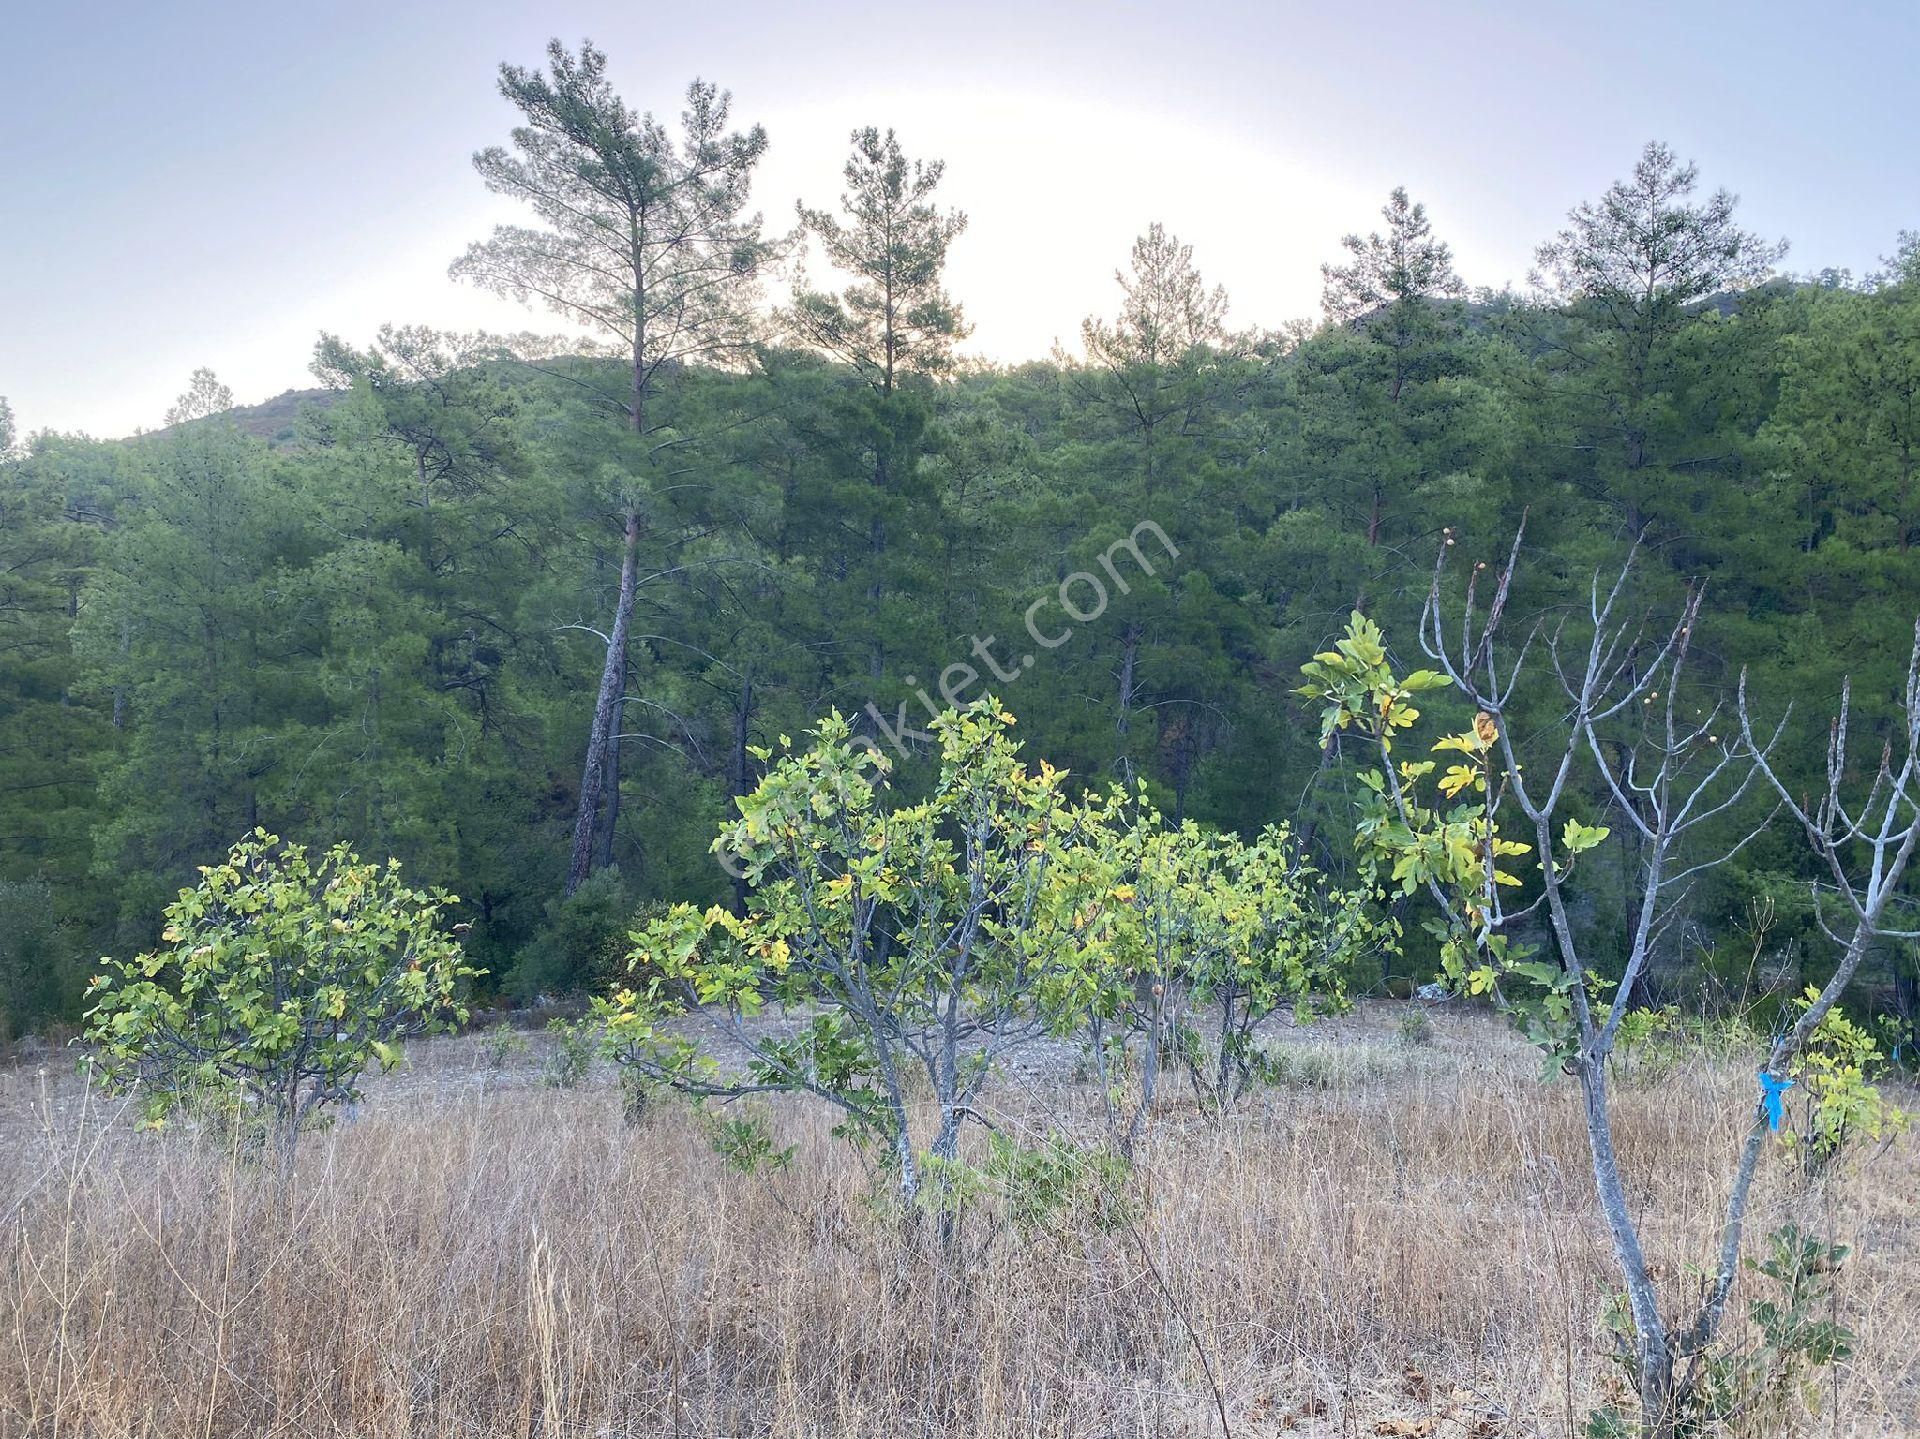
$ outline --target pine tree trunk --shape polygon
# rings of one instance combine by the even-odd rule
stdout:
[[[1132,759],[1125,749],[1131,728],[1131,713],[1137,693],[1137,663],[1142,631],[1138,624],[1129,623],[1122,635],[1122,664],[1118,680],[1116,735],[1120,742],[1121,752],[1117,757],[1119,770],[1125,783],[1131,784],[1133,776]]]
[[[730,796],[737,798],[747,795],[750,776],[748,746],[754,702],[754,692],[750,675],[742,675],[740,694],[734,717],[729,782]],[[747,885],[744,875],[734,875],[733,880],[734,913],[743,915],[746,911]]]
[[[624,703],[624,681],[621,695],[615,702],[612,732],[607,751],[607,769],[604,783],[607,813],[602,838],[598,863],[601,868],[613,867],[616,834],[620,810],[621,754],[620,737],[623,727]]]
[[[625,516],[622,568],[613,626],[610,632],[584,767],[565,892],[570,897],[592,872],[599,800],[609,769],[608,761],[619,700],[624,691],[629,630],[637,583],[637,552],[640,522],[639,512],[630,509]]]

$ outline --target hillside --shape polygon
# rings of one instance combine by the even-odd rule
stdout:
[[[326,410],[343,398],[339,391],[324,389],[288,390],[255,405],[239,406],[221,413],[219,418],[243,434],[277,446],[293,440],[295,419],[303,406]],[[166,426],[152,433],[162,436],[172,435],[178,427]]]

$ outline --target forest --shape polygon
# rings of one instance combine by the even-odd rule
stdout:
[[[1275,327],[1242,316],[1174,215],[1144,214],[1102,309],[1044,358],[982,359],[951,259],[968,242],[967,179],[881,125],[849,132],[839,192],[760,209],[769,134],[700,78],[656,112],[621,97],[601,49],[550,42],[542,64],[497,69],[505,135],[475,134],[473,186],[505,221],[448,258],[450,279],[527,318],[512,334],[393,324],[311,337],[311,386],[250,406],[201,367],[156,430],[105,440],[0,417],[0,1399],[4,1434],[758,1434],[1690,1439],[1911,1432],[1920,1399],[1912,1076],[1920,1006],[1920,233],[1895,233],[1871,273],[1808,269],[1679,148],[1653,140],[1539,240],[1524,284],[1472,285],[1421,198],[1394,187],[1320,268],[1320,313]]]
[[[1363,613],[1409,665],[1439,553],[1457,574],[1502,564],[1521,535],[1510,613],[1550,632],[1636,547],[1635,598],[1660,605],[1700,596],[1691,667],[1702,696],[1730,698],[1743,675],[1756,707],[1813,737],[1781,759],[1797,784],[1820,779],[1820,730],[1846,677],[1856,724],[1895,720],[1920,590],[1920,239],[1900,234],[1876,274],[1788,271],[1784,241],[1743,230],[1735,199],[1666,145],[1649,143],[1605,193],[1574,201],[1522,290],[1472,287],[1420,202],[1396,189],[1325,268],[1322,314],[1276,328],[1243,327],[1168,215],[1114,261],[1112,306],[1051,357],[1002,366],[963,357],[968,297],[946,288],[948,248],[965,243],[964,181],[882,128],[854,132],[842,191],[785,217],[756,214],[750,188],[768,136],[735,121],[727,93],[696,81],[675,123],[628,110],[596,50],[553,48],[548,69],[502,69],[519,128],[474,158],[480,181],[525,212],[453,262],[455,276],[528,303],[526,335],[445,334],[394,324],[370,343],[318,337],[312,390],[260,419],[202,370],[159,430],[122,441],[0,427],[0,1033],[74,1025],[95,960],[153,944],[167,899],[255,827],[321,846],[344,840],[456,895],[479,996],[520,1002],[595,990],[636,919],[681,901],[739,907],[746,891],[712,837],[767,773],[766,749],[836,713],[896,762],[893,785],[920,793],[938,768],[932,717],[990,694],[1017,719],[1019,740],[1086,791],[1136,785],[1170,819],[1248,833],[1285,820],[1325,874],[1354,876],[1353,811],[1367,755],[1322,732],[1298,671]],[[1738,990],[1762,933],[1769,961],[1818,982],[1825,956],[1798,836],[1776,825],[1695,882],[1641,980],[1651,1001]],[[1574,912],[1600,968],[1624,963],[1633,844],[1578,875]],[[1912,1028],[1918,972],[1911,942],[1878,942],[1857,997]],[[1434,973],[1433,945],[1411,937],[1361,988],[1400,992]],[[1579,813],[1618,826],[1620,796],[1583,777]],[[1551,686],[1514,701],[1544,724],[1561,700]]]

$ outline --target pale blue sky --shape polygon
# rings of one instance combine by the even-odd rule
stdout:
[[[1402,183],[1425,203],[1472,284],[1515,282],[1568,208],[1627,170],[1645,140],[1662,138],[1740,196],[1749,226],[1792,241],[1789,269],[1870,268],[1920,216],[1920,4],[1436,4],[1389,0],[1368,4],[880,4],[388,3],[0,2],[0,385],[23,425],[117,434],[156,424],[194,366],[211,365],[245,402],[304,384],[311,345],[322,328],[364,341],[382,321],[526,329],[550,323],[462,290],[444,277],[447,262],[505,213],[470,171],[470,151],[505,139],[512,116],[493,88],[499,61],[535,64],[549,35],[596,40],[629,102],[672,115],[695,73],[734,91],[737,119],[765,123],[772,142],[755,198],[783,229],[797,196],[819,205],[835,197],[849,128],[894,125],[910,152],[947,158],[946,198],[974,220],[952,255],[951,285],[977,326],[971,349],[1000,360],[1038,356],[1115,300],[1111,272],[1148,221],[1165,220],[1232,296],[1235,322],[1271,326],[1316,310],[1319,264]]]

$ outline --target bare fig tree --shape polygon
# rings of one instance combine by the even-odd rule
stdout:
[[[1717,1263],[1692,1313],[1664,1314],[1619,1170],[1608,1091],[1608,1063],[1634,991],[1698,874],[1726,861],[1764,830],[1779,810],[1735,824],[1769,789],[1804,828],[1847,915],[1829,934],[1842,950],[1834,975],[1793,1027],[1773,1042],[1764,1073],[1780,1080],[1846,987],[1884,922],[1920,832],[1920,632],[1904,698],[1905,758],[1896,769],[1890,751],[1861,801],[1845,802],[1847,698],[1829,740],[1826,797],[1813,806],[1793,799],[1776,761],[1787,721],[1758,733],[1742,688],[1736,709],[1682,701],[1702,593],[1697,585],[1664,624],[1625,611],[1634,554],[1605,589],[1597,579],[1579,630],[1538,626],[1510,646],[1504,632],[1519,535],[1483,611],[1475,600],[1486,565],[1476,566],[1457,616],[1442,601],[1449,533],[1421,616],[1421,649],[1437,668],[1395,675],[1377,626],[1356,614],[1338,645],[1306,666],[1303,692],[1324,702],[1324,733],[1356,728],[1372,739],[1383,766],[1367,777],[1360,840],[1404,894],[1426,889],[1441,910],[1435,929],[1447,980],[1460,991],[1493,996],[1535,1044],[1580,1084],[1596,1188],[1624,1285],[1634,1334],[1629,1364],[1640,1394],[1642,1433],[1669,1437],[1694,1409],[1740,1259],[1743,1229],[1768,1126],[1759,1091],[1733,1180]],[[1570,885],[1581,855],[1608,841],[1612,828],[1594,823],[1583,772],[1597,773],[1616,820],[1635,831],[1625,955],[1618,987],[1605,999],[1572,916]],[[1474,726],[1431,747],[1461,761],[1397,760],[1393,745],[1418,720],[1417,695],[1450,688],[1476,707]],[[1540,682],[1559,687],[1558,718],[1543,727],[1530,717],[1524,742],[1508,717],[1526,699],[1537,712]],[[1525,947],[1520,935],[1537,924],[1550,938],[1544,954]],[[1537,855],[1537,879],[1510,868],[1523,855]]]

